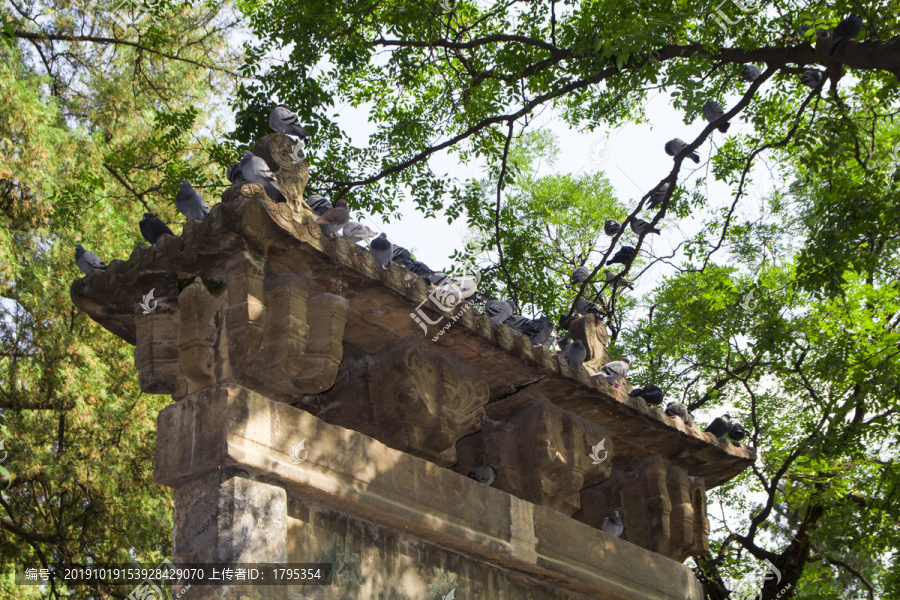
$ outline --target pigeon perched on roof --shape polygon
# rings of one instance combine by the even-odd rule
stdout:
[[[318,217],[334,207],[324,196],[317,194],[313,194],[308,197],[306,201],[309,206]]]
[[[410,259],[408,266],[404,264],[404,268],[417,275],[423,278],[431,276],[434,272],[423,262],[412,259]]]
[[[270,199],[278,203],[287,202],[287,198],[283,191],[279,185],[275,176],[264,159],[255,155],[248,151],[244,151],[242,160],[240,161],[239,168],[241,179],[249,183],[253,183],[261,185]]]
[[[619,380],[623,378],[627,375],[630,365],[630,359],[626,358],[621,360],[611,362],[605,365],[596,373],[591,376],[602,376],[607,382],[615,387],[619,387]]]
[[[369,247],[370,251],[375,259],[376,263],[380,265],[384,269],[386,270],[392,259],[393,250],[393,246],[387,238],[386,233],[382,233],[370,242]]]
[[[75,256],[76,264],[81,271],[86,275],[97,269],[106,269],[107,265],[102,261],[99,258],[94,252],[85,250],[82,245],[78,244],[75,247]]]
[[[144,213],[144,217],[139,224],[140,230],[144,238],[153,245],[163,234],[175,235],[168,226],[151,213]]]
[[[525,335],[530,338],[532,344],[536,346],[544,344],[549,340],[553,332],[554,324],[552,320],[545,316],[542,316],[531,322],[525,332]]]
[[[606,235],[611,237],[617,234],[621,228],[621,224],[617,221],[613,219],[606,219],[604,227],[604,232]]]
[[[760,69],[754,65],[750,64],[744,66],[741,72],[741,79],[746,82],[751,83],[761,75]]]
[[[832,56],[838,47],[847,43],[854,37],[860,33],[863,23],[860,17],[855,14],[851,14],[839,23],[832,33],[832,42],[829,46],[830,53]]]
[[[226,176],[229,182],[234,183],[244,180],[240,171],[240,162],[230,165],[226,170]]]
[[[357,243],[369,240],[376,237],[379,233],[364,225],[354,221],[350,221],[343,227],[342,235],[352,242]]]
[[[729,438],[735,441],[741,441],[746,435],[746,431],[743,426],[739,423],[735,422],[731,422],[729,426],[728,434],[727,434]]]
[[[660,229],[651,227],[650,222],[636,217],[634,217],[630,222],[630,226],[633,232],[640,235],[646,231],[650,234],[660,234]]]
[[[350,217],[348,209],[348,205],[345,200],[341,199],[334,202],[334,208],[330,209],[320,216],[315,221],[328,236],[332,237],[336,237],[337,235],[349,221]]]
[[[658,386],[652,384],[633,389],[629,394],[630,397],[642,397],[649,405],[661,405],[664,399],[664,394]]]
[[[207,217],[209,213],[209,209],[201,193],[195,190],[187,180],[182,180],[175,200],[177,209],[187,218],[199,221],[204,221]]]
[[[616,264],[628,265],[633,260],[637,253],[636,248],[629,246],[622,246],[613,256],[613,257],[606,262],[607,265]]]
[[[694,421],[693,415],[688,410],[687,406],[682,403],[673,402],[668,404],[667,408],[665,410],[665,414],[670,417],[674,417],[676,416],[680,417],[687,426],[691,426]]]
[[[559,352],[563,353],[573,341],[572,339],[566,336],[562,336],[564,337],[557,338],[555,342],[559,351]]]
[[[304,140],[308,139],[310,136],[308,132],[300,126],[300,121],[298,116],[294,113],[284,104],[277,104],[270,113],[269,120],[270,128],[274,131],[296,136]]]
[[[703,105],[702,110],[704,116],[711,124],[725,116],[725,112],[721,106],[716,101],[710,101]],[[724,122],[718,126],[718,130],[723,133],[727,132],[727,131],[730,126],[730,122]]]
[[[585,360],[587,353],[586,349],[582,341],[577,339],[568,345],[563,353],[563,356],[570,368],[578,368]]]
[[[524,336],[533,321],[521,315],[514,314],[503,322],[514,331]]]
[[[592,313],[597,314],[602,316],[603,313],[600,310],[595,304],[589,301],[583,299],[579,299],[575,304],[576,311],[581,315],[586,315]]]
[[[674,157],[678,155],[688,144],[679,138],[671,140],[665,144],[665,150],[667,154]],[[690,158],[695,162],[699,164],[700,160],[700,156],[695,150],[686,156]]]
[[[728,433],[730,425],[730,414],[725,414],[721,417],[715,418],[707,427],[704,431],[711,433],[718,438],[724,437]]]
[[[811,89],[815,89],[819,85],[823,78],[823,72],[816,70],[807,70],[802,74],[800,82],[804,85]]]
[[[589,277],[591,271],[585,266],[581,266],[574,271],[571,276],[571,283],[580,283],[585,280]]]
[[[468,477],[483,485],[490,486],[494,483],[497,475],[497,469],[492,465],[487,465],[474,468],[473,470],[469,472]]]
[[[649,198],[648,208],[655,208],[662,204],[668,192],[670,185],[667,181],[656,188],[651,194]]]
[[[620,277],[619,274],[613,273],[610,270],[606,269],[604,270],[605,276],[605,282],[612,284],[616,287],[626,287],[632,290],[634,289],[634,282],[630,281],[623,277]]]
[[[489,317],[490,321],[494,324],[498,324],[502,323],[511,317],[514,311],[512,304],[508,302],[499,300],[488,300],[485,305],[484,313]]]
[[[619,538],[622,534],[624,529],[624,525],[618,511],[613,511],[611,515],[604,519],[601,530],[615,538]]]

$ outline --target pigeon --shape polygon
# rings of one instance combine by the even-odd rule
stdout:
[[[586,300],[580,299],[576,302],[575,307],[578,313],[583,316],[592,313],[597,314],[602,316],[603,313],[600,310],[595,304]]]
[[[264,189],[269,198],[278,203],[287,202],[287,198],[265,160],[255,155],[248,151],[244,151],[242,159],[239,164],[240,178],[244,181],[261,185]]]
[[[643,387],[634,389],[629,394],[630,397],[642,397],[649,405],[661,405],[664,399],[664,394],[658,386],[654,385],[647,385]]]
[[[574,271],[571,276],[571,283],[580,283],[588,278],[590,274],[590,270],[585,266],[581,266]]]
[[[423,278],[431,276],[434,272],[425,263],[416,260],[410,259],[409,266],[403,266],[408,270],[413,273]]]
[[[650,196],[649,201],[648,208],[655,208],[662,204],[668,192],[670,186],[668,182],[662,184],[653,191]]]
[[[431,275],[423,278],[431,284],[437,286],[441,285],[450,279],[449,275],[442,272],[436,272]]]
[[[310,137],[309,133],[299,125],[299,117],[294,113],[284,104],[277,104],[270,113],[269,120],[270,127],[274,132],[279,132],[300,137],[304,141]]]
[[[650,234],[660,234],[660,229],[656,228],[652,228],[649,222],[636,217],[630,222],[630,226],[633,232],[640,235],[646,231]]]
[[[601,530],[615,538],[618,538],[623,534],[624,526],[618,511],[613,511],[611,515],[604,519]]]
[[[607,269],[604,270],[606,278],[606,282],[612,284],[616,287],[626,287],[632,290],[634,289],[634,282],[630,281],[623,277],[619,277],[619,274],[613,273]]]
[[[163,234],[175,235],[164,223],[151,213],[144,213],[144,217],[139,224],[140,230],[144,238],[153,245]]]
[[[550,338],[552,334],[554,325],[553,321],[545,316],[543,316],[538,319],[532,321],[524,334],[531,339],[533,345],[537,346],[546,343]]]
[[[815,89],[823,79],[823,73],[817,70],[806,70],[801,77],[801,84],[805,85],[811,89]]]
[[[693,415],[688,412],[687,406],[681,403],[673,402],[668,404],[667,408],[665,410],[665,414],[670,417],[679,416],[686,425],[689,426],[693,424],[694,420]]]
[[[312,194],[306,201],[309,206],[317,216],[322,216],[324,213],[333,208],[332,204],[324,197],[318,194]]]
[[[386,233],[382,233],[370,242],[369,247],[370,251],[378,264],[384,269],[386,270],[392,259],[393,246],[387,238]]]
[[[107,265],[101,261],[97,255],[91,251],[86,251],[79,243],[75,247],[75,256],[76,264],[81,271],[86,275],[87,275],[97,269],[106,269]]]
[[[350,220],[343,228],[342,235],[355,243],[367,241],[377,236],[377,232],[362,224]]]
[[[630,246],[622,246],[611,259],[606,262],[607,265],[616,264],[620,264],[627,265],[633,260],[637,253],[635,248]]]
[[[409,250],[400,246],[394,245],[392,255],[392,261],[406,269],[412,271],[413,263],[417,262],[411,258]]]
[[[671,140],[665,144],[665,150],[667,154],[674,157],[678,155],[688,144],[679,138]],[[699,154],[695,151],[694,151],[687,155],[691,159],[696,163],[699,164],[700,160]]]
[[[504,323],[514,331],[521,335],[525,335],[527,330],[531,326],[532,320],[520,315],[512,314]]]
[[[342,199],[336,201],[333,208],[327,211],[317,218],[315,222],[320,225],[323,231],[331,237],[336,237],[337,235],[349,221],[350,215],[347,207],[348,205],[346,201]]]
[[[209,209],[202,195],[194,189],[188,181],[182,180],[175,200],[177,208],[186,218],[199,221],[204,221],[207,217],[209,213]]]
[[[610,384],[614,387],[619,387],[618,381],[626,375],[629,369],[631,359],[625,358],[621,360],[611,362],[605,365],[596,373],[591,376],[601,376]]]
[[[493,324],[498,324],[502,323],[511,317],[514,311],[514,309],[511,303],[505,301],[495,300],[487,300],[485,307],[484,314],[488,316],[490,320]]]
[[[234,163],[226,169],[226,176],[229,182],[234,183],[238,181],[243,180],[240,170],[240,163]]]
[[[716,102],[710,101],[703,105],[702,110],[704,117],[711,123],[717,121],[723,117],[725,113],[721,106]],[[730,122],[724,122],[718,126],[718,130],[723,133],[727,132],[730,125]]]
[[[855,14],[850,14],[847,18],[841,21],[837,26],[832,33],[832,42],[829,47],[830,53],[832,56],[836,49],[841,45],[845,45],[851,39],[861,32],[863,23],[860,17]]]
[[[568,345],[563,353],[563,355],[570,368],[578,368],[585,360],[587,353],[585,346],[581,340],[575,340],[570,344]]]
[[[728,433],[730,424],[730,414],[726,414],[721,417],[718,417],[711,422],[704,431],[711,433],[718,438],[724,437]]]
[[[754,65],[745,65],[741,72],[741,79],[746,82],[751,83],[761,75],[760,69]]]
[[[604,227],[604,232],[606,235],[611,237],[617,234],[621,228],[621,224],[617,221],[612,219],[606,219]]]
[[[728,433],[728,437],[733,440],[738,442],[743,439],[746,435],[746,431],[740,423],[734,422],[729,425]]]
[[[468,473],[468,477],[483,485],[490,486],[494,483],[497,475],[497,468],[491,465],[477,467]]]
[[[568,346],[572,344],[572,339],[567,337],[568,336],[564,336],[556,339],[556,344],[560,352],[565,352]]]

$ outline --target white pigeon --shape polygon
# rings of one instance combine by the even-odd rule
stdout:
[[[627,375],[630,365],[630,359],[626,358],[621,360],[611,362],[605,365],[596,373],[591,376],[602,376],[607,382],[615,387],[619,387],[618,381]]]
[[[364,242],[376,237],[379,233],[364,225],[350,220],[344,227],[342,231],[342,235],[355,243]]]

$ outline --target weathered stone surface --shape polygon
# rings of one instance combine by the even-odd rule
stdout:
[[[392,449],[368,436],[325,422],[308,413],[235,385],[211,387],[162,410],[158,420],[155,481],[176,488],[176,563],[215,553],[249,562],[279,559],[284,555],[289,562],[333,562],[344,567],[336,586],[325,587],[270,588],[273,597],[369,600],[385,598],[432,598],[435,588],[445,595],[455,585],[457,598],[559,600],[590,598],[620,600],[701,600],[703,592],[687,567],[587,526],[546,507],[534,505],[413,456]],[[230,589],[197,586],[198,598],[240,598],[267,591],[235,586]],[[233,545],[244,525],[260,529],[246,534],[249,543],[240,547]],[[298,444],[303,440],[306,451],[298,457]]]
[[[586,359],[583,364],[590,373],[595,373],[604,365],[612,361],[606,349],[609,343],[609,335],[605,325],[598,315],[590,314],[573,320],[570,325],[567,336],[574,340],[581,340],[587,351]]]
[[[344,363],[333,389],[323,396],[324,407],[318,416],[326,421],[364,433],[395,449],[411,453],[443,466],[451,466],[457,462],[456,441],[482,428],[485,420],[484,406],[488,403],[488,388],[479,372],[463,363],[446,351],[437,351],[416,340],[401,340],[385,346],[375,354]]]
[[[494,486],[524,500],[552,508],[570,517],[580,506],[579,492],[582,488],[601,482],[610,476],[613,463],[613,447],[608,429],[560,408],[545,398],[532,399],[521,395],[488,405],[488,421],[480,431],[461,440],[457,446],[459,459],[456,471],[465,476],[473,467],[489,464],[499,469]],[[599,453],[603,461],[595,466],[590,456],[592,447],[604,440],[604,450]]]

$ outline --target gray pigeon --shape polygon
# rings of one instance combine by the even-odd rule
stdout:
[[[423,278],[430,277],[434,272],[424,263],[420,261],[410,259],[409,265],[403,267],[411,272]]]
[[[559,352],[564,353],[567,348],[572,344],[572,339],[566,336],[557,339],[556,344],[559,350]]]
[[[532,320],[520,315],[513,314],[513,315],[503,322],[514,331],[521,335],[525,335],[532,323]]]
[[[715,122],[724,117],[725,113],[722,107],[716,102],[710,101],[703,105],[702,110],[704,117],[711,123]],[[727,132],[730,125],[730,122],[724,122],[718,126],[718,130],[723,133]]]
[[[718,417],[711,422],[704,431],[711,433],[717,438],[722,438],[728,433],[730,425],[730,414],[726,414],[721,417]]]
[[[741,72],[741,79],[746,82],[751,83],[761,75],[760,69],[754,65],[745,65]]]
[[[612,219],[606,219],[604,227],[604,232],[606,235],[611,237],[617,234],[621,228],[621,224],[617,221]]]
[[[323,231],[331,237],[336,237],[337,235],[349,221],[350,217],[348,209],[348,205],[345,200],[341,199],[334,202],[334,208],[327,211],[317,218],[315,222],[320,225]]]
[[[590,270],[585,266],[581,266],[574,271],[571,276],[571,283],[580,283],[587,279],[590,274]]]
[[[309,206],[317,216],[321,216],[333,208],[332,204],[323,196],[317,194],[313,194],[308,197],[306,201]]]
[[[308,139],[310,136],[308,132],[299,125],[299,117],[294,113],[284,104],[278,104],[271,110],[269,118],[269,123],[270,127],[273,131],[285,133],[291,135],[297,136],[304,140]]]
[[[497,468],[491,465],[477,467],[468,473],[468,477],[483,485],[490,486],[494,483],[497,475]]]
[[[553,332],[554,324],[552,320],[545,316],[541,316],[540,318],[533,320],[525,331],[525,335],[531,339],[533,345],[538,346],[547,342],[550,338]]]
[[[665,150],[667,154],[674,157],[678,155],[688,144],[679,138],[671,140],[665,144]],[[700,159],[699,155],[695,150],[686,156],[690,158],[699,165]]]
[[[484,313],[489,317],[490,321],[494,324],[498,324],[502,323],[511,317],[514,311],[514,309],[511,303],[505,301],[495,300],[488,300],[485,305]]]
[[[587,352],[582,340],[575,340],[570,344],[569,344],[563,354],[564,357],[570,368],[577,368],[584,362]]]
[[[668,182],[662,184],[654,190],[651,194],[649,198],[649,202],[648,207],[652,209],[662,204],[668,192],[670,185]]]
[[[611,515],[604,519],[601,530],[615,538],[619,538],[622,534],[624,529],[624,525],[618,512],[619,511],[613,511]]]
[[[636,248],[629,246],[622,246],[611,259],[606,262],[607,265],[616,264],[629,264],[633,260],[637,253]]]
[[[227,168],[226,172],[226,176],[229,182],[234,183],[243,180],[242,176],[240,172],[240,163],[235,163]]]
[[[847,18],[841,21],[837,26],[832,33],[832,42],[829,47],[831,56],[840,45],[844,45],[849,42],[852,38],[859,34],[863,25],[861,18],[855,14],[850,14]]]
[[[614,273],[607,269],[604,270],[606,278],[605,280],[607,283],[614,284],[615,287],[626,287],[632,290],[634,289],[634,282],[630,281],[623,277],[619,277],[618,274]],[[615,279],[618,277],[618,280]]]
[[[352,242],[356,243],[370,240],[378,235],[374,230],[362,224],[352,221],[343,227],[342,235],[348,238]]]
[[[75,247],[75,256],[76,264],[81,271],[86,275],[97,269],[106,269],[107,265],[101,261],[97,255],[91,251],[86,251],[79,243]]]
[[[194,189],[188,181],[182,179],[176,198],[176,207],[186,218],[199,221],[204,221],[207,217],[209,213],[209,209],[202,195]]]
[[[817,70],[806,70],[801,77],[800,83],[812,89],[815,89],[823,79],[823,73]]]
[[[640,235],[646,231],[650,234],[660,234],[660,229],[656,228],[651,228],[650,222],[644,220],[636,217],[630,222],[630,226],[633,232]]]
[[[382,233],[370,242],[369,247],[370,251],[378,264],[384,269],[386,270],[392,259],[393,246],[389,240],[387,240],[386,233]]]
[[[618,381],[627,375],[630,364],[630,359],[624,358],[625,359],[611,362],[605,365],[596,373],[592,376],[602,376],[607,382],[615,387],[619,387]]]
[[[170,228],[155,216],[150,213],[145,213],[143,218],[139,224],[140,230],[144,238],[153,245],[164,234],[174,235]]]
[[[740,423],[734,422],[729,425],[728,436],[731,439],[738,442],[743,439],[746,435],[746,431]]]
[[[665,414],[670,417],[679,416],[686,425],[691,426],[694,421],[693,415],[689,413],[687,406],[681,403],[674,402],[669,404],[665,410]]]
[[[631,397],[639,397],[643,399],[650,405],[661,405],[664,400],[664,393],[658,386],[650,384],[642,387],[633,389],[628,395]]]
[[[287,198],[265,160],[252,154],[250,151],[244,151],[242,160],[239,165],[240,177],[244,181],[261,185],[264,189],[269,198],[278,203],[287,202]]]
[[[591,313],[597,314],[602,316],[603,313],[601,311],[595,304],[589,301],[583,299],[579,299],[575,304],[575,308],[580,315],[587,315]]]

